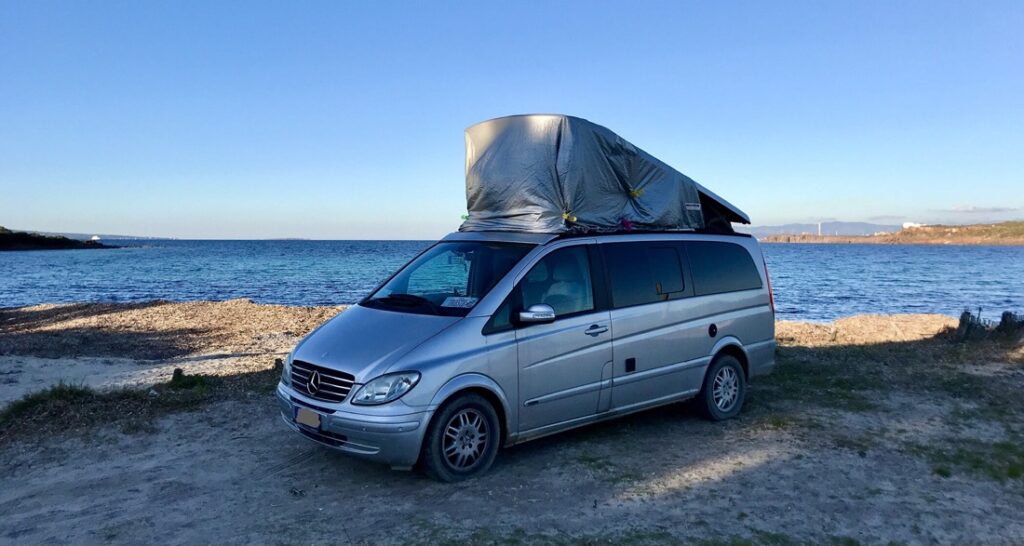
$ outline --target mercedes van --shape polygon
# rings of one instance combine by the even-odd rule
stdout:
[[[774,368],[774,306],[767,269],[755,238],[741,234],[710,235],[692,232],[624,233],[601,235],[555,235],[506,232],[458,232],[427,248],[365,298],[309,334],[287,357],[276,393],[285,424],[307,438],[337,450],[404,469],[420,466],[427,474],[442,481],[458,481],[486,472],[501,448],[576,427],[691,398],[707,418],[718,421],[735,417],[742,409],[749,380]]]

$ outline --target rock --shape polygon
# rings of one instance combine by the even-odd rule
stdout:
[[[1005,334],[1011,334],[1024,329],[1024,316],[1019,316],[1009,310],[1002,313],[1000,322],[995,331]]]

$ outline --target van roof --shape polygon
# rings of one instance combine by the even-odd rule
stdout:
[[[567,234],[556,234],[492,231],[460,232],[454,232],[447,235],[441,240],[448,241],[485,241],[523,243],[543,245],[558,239],[579,238],[601,238],[615,236],[641,236],[646,235],[655,236],[676,235],[728,237],[735,237],[752,238],[751,234],[741,233],[706,233],[698,231],[683,230],[675,231],[628,231],[593,233]]]

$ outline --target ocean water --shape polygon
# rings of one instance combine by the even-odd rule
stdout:
[[[299,305],[329,305],[355,302],[401,265],[432,242],[426,241],[247,241],[113,240],[106,242],[124,247],[110,250],[0,252],[0,307],[66,302],[128,302],[161,299],[181,301],[249,298],[257,302]],[[1024,247],[767,244],[763,246],[771,274],[779,319],[823,321],[861,313],[942,313],[957,316],[964,308],[981,309],[983,317],[997,319],[1002,310],[1024,311]]]

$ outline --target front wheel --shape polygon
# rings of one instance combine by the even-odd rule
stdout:
[[[711,365],[706,374],[698,402],[703,414],[710,420],[719,421],[735,417],[740,411],[745,399],[745,376],[740,362],[734,356],[724,355],[716,359]]]
[[[464,394],[446,403],[431,421],[422,448],[421,461],[424,471],[432,478],[446,482],[456,482],[477,476],[487,471],[496,457],[500,441],[500,427],[497,414],[492,405],[484,398],[476,394]]]

